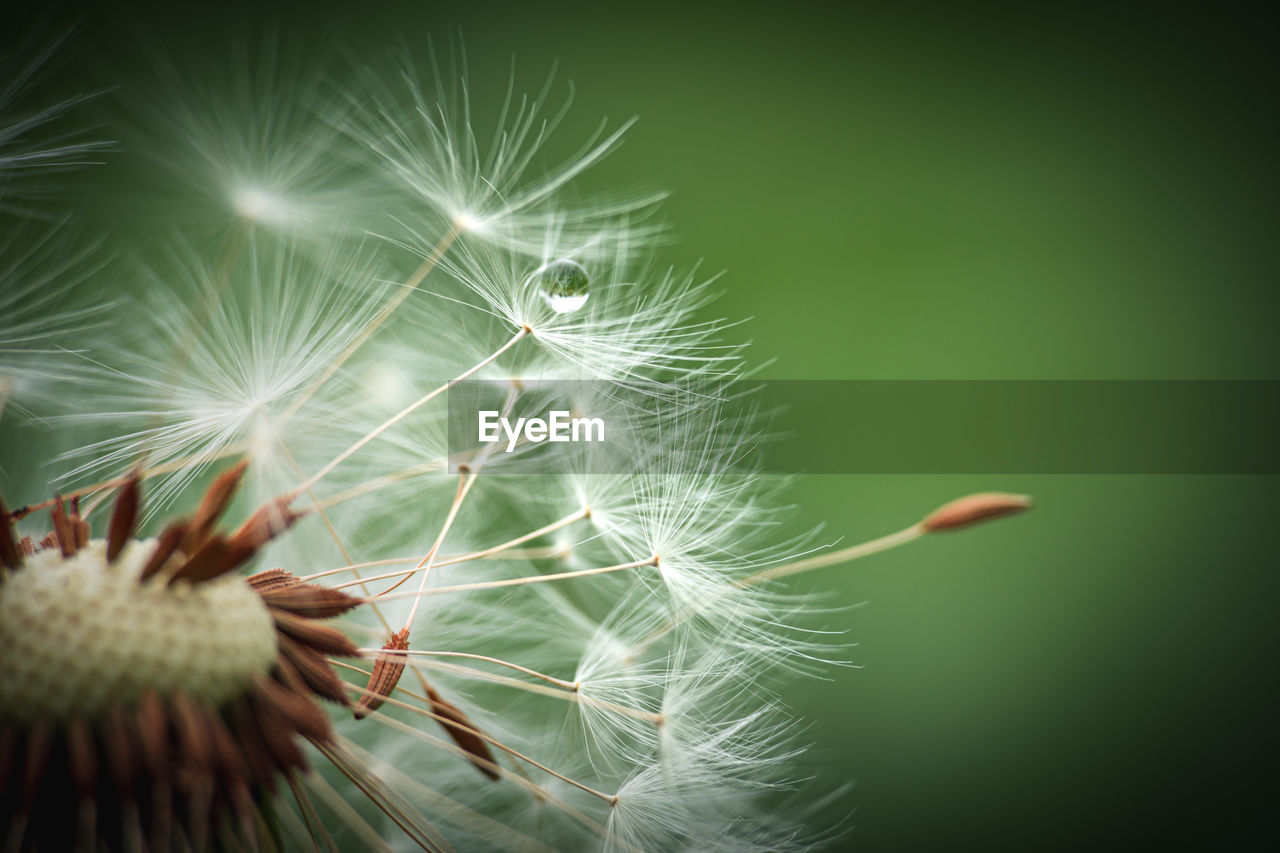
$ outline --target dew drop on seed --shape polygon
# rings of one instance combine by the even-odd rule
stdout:
[[[571,259],[560,259],[546,264],[533,272],[528,279],[530,286],[537,286],[544,300],[552,310],[559,314],[571,313],[584,305],[589,295],[589,279],[585,270],[581,265]]]

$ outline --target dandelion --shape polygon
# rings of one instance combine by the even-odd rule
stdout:
[[[531,165],[552,124],[537,118],[543,97],[507,105],[492,147],[482,155],[466,95],[437,70],[430,89],[407,67],[400,88],[369,77],[329,122],[343,133],[315,137],[301,153],[275,141],[272,116],[318,83],[283,75],[270,86],[231,93],[252,103],[244,138],[255,139],[254,182],[212,181],[238,226],[207,241],[169,228],[141,247],[144,272],[98,336],[86,335],[80,314],[50,318],[41,287],[23,287],[13,301],[38,344],[17,363],[30,372],[77,340],[92,371],[67,377],[74,410],[48,422],[86,442],[63,459],[57,494],[41,483],[17,483],[24,506],[0,506],[0,810],[6,849],[242,849],[803,850],[829,835],[811,810],[778,802],[808,784],[794,775],[801,727],[785,704],[787,680],[837,658],[839,637],[808,628],[823,602],[789,589],[786,578],[1026,509],[1025,498],[988,492],[945,506],[897,534],[838,550],[778,534],[785,482],[760,474],[747,450],[766,436],[755,414],[726,415],[745,358],[728,322],[702,320],[712,283],[659,268],[649,257],[654,232],[633,200],[589,207],[564,201],[565,186],[617,144],[617,133],[590,140],[577,157],[539,176]],[[447,414],[463,379],[485,380],[503,417],[535,410],[546,400],[545,378],[575,379],[573,408],[632,404],[628,429],[568,467],[521,468],[537,449],[455,451]],[[304,188],[338,175],[396,202],[379,211],[331,197],[351,220],[326,231],[321,217],[292,218],[321,196]],[[236,159],[184,129],[193,150],[166,156]],[[36,254],[50,284],[72,287],[76,272]],[[172,117],[189,131],[200,122],[194,103]],[[283,151],[297,173],[264,167]],[[32,265],[8,246],[7,268]]]

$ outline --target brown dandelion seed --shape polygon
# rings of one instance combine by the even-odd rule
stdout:
[[[160,537],[157,545],[141,571],[140,580],[144,581],[158,573],[175,553],[185,534],[186,522],[179,520],[172,523],[165,528]]]
[[[921,523],[922,529],[927,532],[958,530],[986,521],[1024,512],[1032,507],[1031,497],[1024,495],[991,492],[974,494],[949,502],[928,515]]]
[[[384,699],[390,696],[396,687],[405,668],[407,656],[402,654],[390,654],[380,653],[376,658],[365,694],[361,697],[354,710],[355,719],[363,719],[382,706]],[[408,650],[408,629],[394,633],[382,647],[384,651],[399,652]]]
[[[135,474],[121,488],[114,506],[108,529],[108,542],[106,554],[108,562],[115,561],[129,539],[133,537],[137,523],[140,495],[140,478]]]
[[[229,506],[241,481],[247,466],[247,460],[239,463],[217,477],[206,492],[199,506],[189,521],[180,548],[187,553],[195,553],[210,535],[218,521]]]
[[[251,575],[245,579],[247,584],[260,593],[276,589],[289,587],[302,583],[291,573],[281,568],[274,568]]]
[[[282,663],[277,666],[288,666],[298,677],[310,692],[325,699],[347,707],[350,703],[344,683],[334,672],[322,655],[284,634],[280,634],[277,638]]]
[[[457,745],[470,756],[474,757],[471,763],[485,775],[495,781],[501,778],[496,769],[496,762],[488,743],[479,736],[477,727],[470,720],[457,706],[445,700],[432,687],[426,686],[427,696],[430,703],[431,711],[441,718],[440,723]]]
[[[240,548],[250,548],[256,551],[273,538],[289,529],[304,513],[291,509],[287,498],[278,498],[258,508],[230,538],[231,543]]]
[[[358,657],[360,653],[358,649],[340,630],[321,624],[317,620],[301,616],[282,609],[271,608],[277,630],[289,636],[319,653],[341,657]]]
[[[337,590],[311,584],[296,583],[288,586],[264,589],[258,588],[259,593],[268,606],[281,609],[308,618],[328,618],[340,615],[360,605],[363,601]]]
[[[16,569],[21,565],[23,556],[27,549],[17,538],[12,516],[9,512],[3,498],[0,496],[0,564],[9,569]],[[0,580],[4,576],[0,575]]]
[[[496,780],[501,776],[496,770],[496,762],[487,742],[478,733],[478,729],[461,709],[441,697],[424,679],[422,683],[425,688],[430,709],[450,737],[471,759],[471,763],[489,778]],[[363,719],[380,708],[395,690],[407,664],[407,655],[395,653],[408,651],[409,645],[409,633],[407,628],[395,633],[385,644],[375,660],[368,684],[354,711],[355,719]]]
[[[64,558],[74,556],[77,550],[76,544],[77,538],[75,525],[72,519],[68,516],[63,499],[58,496],[50,513],[54,527],[53,536],[53,542],[60,550]]]

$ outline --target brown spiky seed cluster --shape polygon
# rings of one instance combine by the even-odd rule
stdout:
[[[0,634],[6,661],[41,662],[36,672],[0,663],[0,668],[0,821],[0,848],[8,850],[261,848],[273,846],[269,792],[307,767],[300,740],[329,745],[334,734],[317,697],[348,706],[345,688],[325,657],[358,655],[342,631],[321,623],[362,603],[338,591],[301,582],[287,571],[272,569],[244,579],[232,573],[299,517],[281,500],[267,505],[226,536],[216,529],[243,473],[243,464],[216,479],[195,514],[170,524],[157,540],[134,540],[140,502],[136,479],[121,488],[105,540],[92,540],[75,503],[53,502],[53,532],[38,544],[17,537],[11,516],[0,502]],[[132,590],[141,602],[130,617],[100,615],[119,590]],[[68,692],[82,701],[56,705],[45,700]],[[265,644],[252,639],[257,618],[267,627]],[[230,659],[231,672],[215,670]],[[237,631],[251,638],[223,636]]]

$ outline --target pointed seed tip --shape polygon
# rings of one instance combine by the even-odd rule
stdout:
[[[985,492],[965,496],[945,504],[926,517],[920,524],[924,532],[937,532],[963,529],[982,522],[1021,513],[1032,508],[1033,502],[1029,495],[995,492]]]
[[[108,562],[114,562],[121,552],[129,539],[133,537],[136,527],[140,500],[139,496],[141,477],[135,473],[120,487],[108,528],[108,537],[107,556]]]
[[[357,720],[363,719],[382,705],[385,698],[389,697],[395,689],[407,663],[407,656],[400,654],[391,655],[379,654],[375,661],[368,685],[353,711]],[[382,647],[384,651],[406,651],[409,646],[409,633],[407,629],[403,629],[391,636]]]

